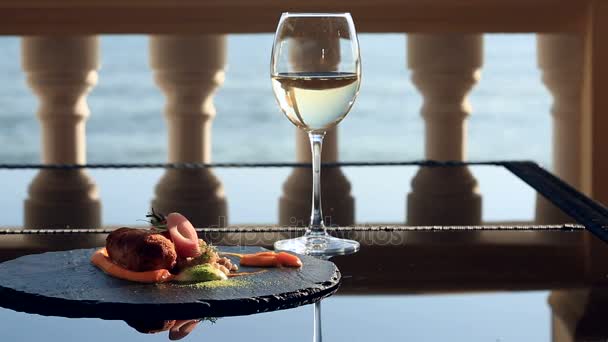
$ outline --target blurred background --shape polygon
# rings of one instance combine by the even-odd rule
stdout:
[[[529,159],[550,167],[551,135],[550,94],[542,82],[537,63],[536,38],[535,34],[485,34],[484,39],[484,62],[479,83],[474,86],[469,97],[473,112],[469,118],[468,155],[470,160],[499,159]],[[167,138],[163,110],[165,99],[162,92],[155,86],[148,60],[148,36],[123,36],[101,35],[99,80],[87,98],[91,112],[87,125],[87,162],[164,162],[167,155]],[[342,161],[373,161],[422,159],[424,155],[423,121],[420,115],[421,97],[411,81],[406,58],[406,34],[359,34],[363,75],[360,94],[351,112],[339,126],[339,154]],[[225,82],[218,89],[214,98],[217,114],[212,124],[212,161],[217,162],[258,162],[295,161],[294,128],[283,115],[275,102],[269,78],[269,62],[273,36],[269,34],[228,35],[228,63]],[[36,113],[38,100],[27,86],[20,62],[20,39],[16,37],[0,37],[0,109],[0,163],[36,162],[40,160],[40,130]]]
[[[484,58],[480,81],[473,87],[468,99],[472,107],[466,140],[469,160],[532,160],[551,168],[551,96],[543,84],[537,62],[536,34],[485,34],[484,39]],[[100,78],[86,99],[92,113],[86,121],[86,160],[90,163],[167,162],[167,127],[164,111],[166,98],[155,84],[149,61],[149,37],[142,35],[100,35]],[[361,91],[352,111],[339,126],[338,153],[340,161],[376,161],[424,159],[424,121],[420,114],[423,98],[412,83],[406,55],[407,36],[403,34],[359,34],[363,74]],[[296,129],[283,115],[275,102],[269,78],[269,61],[273,38],[271,34],[228,35],[226,79],[213,98],[218,113],[212,121],[211,162],[296,162]],[[40,123],[36,114],[39,101],[26,83],[22,68],[20,37],[0,37],[0,102],[0,163],[38,163],[41,159]],[[354,211],[353,217],[337,222],[344,224],[372,222],[404,222],[406,214],[404,201],[417,168],[343,168],[355,204],[337,205],[337,212]],[[223,185],[231,224],[276,223],[282,189],[291,171],[287,169],[216,169],[215,173]],[[162,170],[140,171],[134,172],[93,171],[91,175],[99,190],[104,224],[134,224],[143,217],[154,197],[155,186],[163,174]],[[503,171],[477,167],[473,171],[484,197],[482,221],[530,221],[534,219],[535,194],[519,180]],[[33,171],[1,171],[0,184],[11,195],[0,200],[6,213],[1,224],[19,226],[23,224],[23,201],[28,197],[27,190],[37,172]],[[295,210],[307,216],[310,201],[302,199]],[[290,195],[308,194],[309,178],[298,181],[305,187]],[[332,189],[324,186],[328,191],[348,192],[347,188]],[[202,226],[218,221],[200,219]],[[39,219],[46,224],[50,219],[44,216]]]

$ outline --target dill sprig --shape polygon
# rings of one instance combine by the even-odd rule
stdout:
[[[151,210],[146,216],[150,220],[146,222],[149,222],[152,227],[151,228],[155,230],[164,231],[168,229],[167,224],[166,216],[164,214],[157,212],[155,212],[154,208],[151,208]]]

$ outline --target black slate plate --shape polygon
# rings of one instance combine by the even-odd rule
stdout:
[[[208,287],[199,288],[175,284],[139,284],[112,278],[90,264],[89,258],[96,249],[81,249],[62,252],[54,252],[26,256],[0,264],[0,306],[22,312],[74,318],[89,317],[108,319],[185,319],[244,315],[290,308],[315,302],[334,293],[337,289],[340,281],[340,273],[333,263],[308,256],[300,256],[304,266],[300,269],[286,268],[269,268],[267,272],[234,278],[243,282],[234,286]],[[238,253],[254,253],[265,249],[258,247],[219,247],[220,251]],[[250,271],[256,269],[243,267],[238,271]]]

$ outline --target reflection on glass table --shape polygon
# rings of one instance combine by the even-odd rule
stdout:
[[[311,177],[309,168],[217,168],[212,172],[208,169],[191,170],[133,169],[49,170],[0,170],[0,184],[10,195],[0,199],[4,212],[0,225],[8,227],[49,228],[92,228],[121,225],[141,225],[147,211],[153,206],[162,212],[178,211],[191,218],[196,227],[215,227],[253,225],[307,226],[310,215],[310,189]],[[421,167],[412,165],[393,167],[327,167],[322,176],[325,220],[328,227],[378,223],[383,224],[434,225],[552,224],[575,223],[524,181],[502,166],[480,165],[457,167]],[[203,186],[211,186],[223,199],[222,205],[201,196]],[[47,189],[38,189],[42,183]]]
[[[492,341],[602,341],[608,337],[604,322],[606,302],[591,290],[570,290],[565,292],[553,292],[549,295],[547,291],[469,294],[369,296],[335,296],[323,301],[323,340],[328,341],[367,341],[381,339],[388,341],[412,340],[417,341],[462,340],[475,342]],[[165,322],[146,322],[143,327],[140,322],[108,321],[96,319],[72,319],[31,315],[0,309],[0,318],[2,322],[2,339],[8,341],[39,341],[43,340],[60,341],[166,341],[170,335],[168,331],[151,334],[138,333],[156,328],[151,325]],[[288,336],[291,342],[310,342],[313,338],[312,306],[303,307],[271,313],[219,319],[213,323],[207,320],[200,322],[182,341],[209,341],[213,340],[232,341],[275,341],[277,336]]]
[[[200,319],[178,320],[148,320],[144,319],[136,320],[128,320],[124,322],[141,334],[157,334],[168,331],[168,336],[169,340],[179,340],[187,336],[202,322],[208,321],[215,324],[216,319],[212,318],[202,318]]]

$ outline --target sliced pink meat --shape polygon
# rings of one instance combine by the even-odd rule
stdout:
[[[200,255],[200,248],[197,233],[190,221],[182,215],[178,213],[171,213],[166,217],[169,234],[172,241],[174,243],[176,252],[178,257],[186,258],[189,257],[195,257]]]

